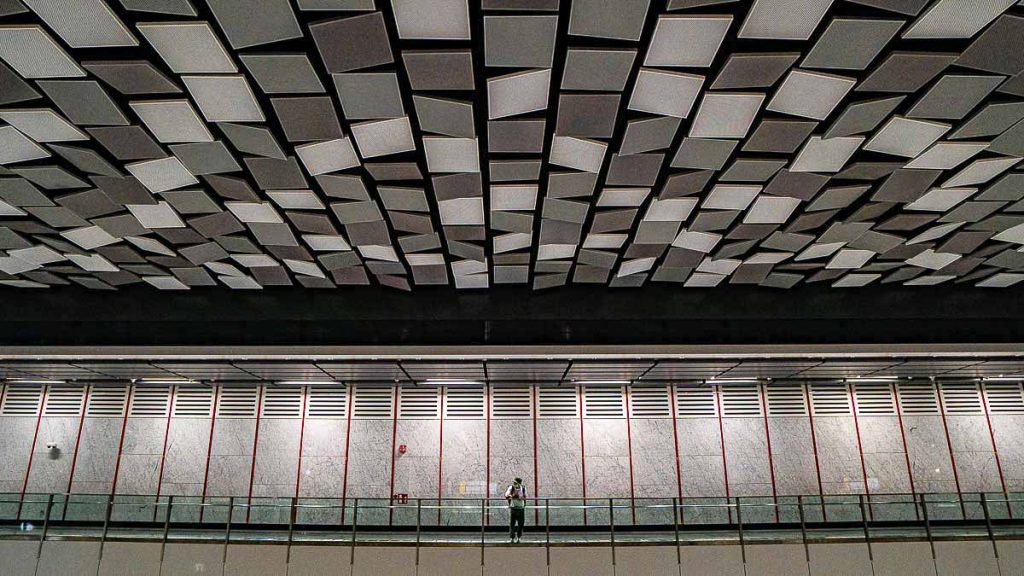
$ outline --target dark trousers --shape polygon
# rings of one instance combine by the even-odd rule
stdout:
[[[521,508],[509,508],[510,515],[509,534],[510,538],[515,537],[522,537],[524,523],[525,521],[525,509]]]

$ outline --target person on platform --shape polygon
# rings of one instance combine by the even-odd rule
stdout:
[[[504,496],[508,503],[510,516],[509,532],[510,542],[516,543],[521,540],[525,518],[526,494],[526,489],[521,478],[516,477],[507,489]]]

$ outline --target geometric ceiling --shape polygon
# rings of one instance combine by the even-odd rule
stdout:
[[[143,284],[165,290],[378,285],[405,290],[437,284],[465,290],[515,283],[537,290],[572,284],[636,287],[655,282],[701,288],[738,283],[784,289],[810,282],[838,288],[877,284],[1009,287],[1024,278],[1024,3],[1014,0],[49,0],[0,0],[0,285],[27,288],[74,284],[101,290]]]

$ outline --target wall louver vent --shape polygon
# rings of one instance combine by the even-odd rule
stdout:
[[[756,385],[745,386],[732,385],[719,388],[722,405],[722,413],[724,417],[754,417],[763,415],[760,394],[760,386]]]
[[[93,385],[90,389],[87,401],[86,415],[90,417],[123,417],[126,410],[130,388],[126,386],[97,386]]]
[[[1024,413],[1024,391],[1020,382],[985,382],[984,387],[985,397],[989,411],[993,414],[1019,414]]]
[[[533,395],[534,387],[529,386],[525,387],[490,387],[491,400],[490,405],[491,419],[528,419],[533,417]]]
[[[217,402],[217,417],[234,418],[256,417],[257,401],[259,392],[259,388],[253,387],[222,387],[219,391],[220,395]]]
[[[179,417],[206,418],[211,416],[213,412],[214,389],[205,387],[192,387],[180,386],[175,388],[173,400],[172,417]]]
[[[387,387],[366,387],[358,386],[353,388],[353,411],[352,418],[357,419],[392,419],[394,415],[394,389]]]
[[[348,391],[345,387],[331,386],[311,386],[307,388],[306,413],[306,418],[337,419],[347,417]]]
[[[856,410],[858,415],[896,415],[896,402],[892,386],[887,383],[854,383],[852,387]]]
[[[592,386],[582,386],[585,418],[625,418],[624,393],[624,387]]]
[[[931,383],[926,384],[901,384],[897,386],[897,395],[899,403],[899,408],[902,414],[906,415],[925,414],[939,414],[938,397],[935,386]]]
[[[843,384],[811,384],[809,388],[812,409],[815,416],[829,416],[852,415],[853,410],[849,388]]]
[[[676,394],[677,417],[681,418],[714,417],[718,417],[718,408],[716,396],[717,392],[716,388],[689,388],[677,387]]]
[[[302,418],[302,406],[304,389],[300,387],[264,387],[261,408],[261,418]]]
[[[43,392],[43,386],[32,386],[8,385],[5,390],[2,405],[0,405],[0,415],[9,416],[38,416],[41,407]]]
[[[440,413],[440,397],[441,389],[437,387],[401,387],[398,392],[399,400],[399,418],[408,419],[431,419],[438,418]]]
[[[664,386],[650,387],[632,387],[628,390],[629,394],[630,418],[671,418],[671,401],[669,388]]]
[[[573,387],[538,387],[538,418],[542,419],[551,418],[576,418],[580,416],[577,389]]]
[[[169,413],[171,394],[171,386],[135,386],[131,398],[129,415],[133,417],[167,417]]]
[[[943,410],[950,415],[984,415],[981,392],[977,383],[949,383],[942,385],[939,389]]]
[[[84,386],[48,386],[44,402],[43,416],[81,416],[84,404],[86,389]]]
[[[484,399],[486,390],[482,387],[447,387],[444,392],[444,419],[483,419],[485,414]]]
[[[808,412],[804,387],[799,385],[771,385],[764,388],[765,399],[768,416],[778,417],[787,416],[805,416]]]

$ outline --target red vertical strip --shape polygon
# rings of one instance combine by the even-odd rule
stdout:
[[[169,388],[167,410],[167,419],[165,429],[165,434],[160,461],[158,469],[158,475],[156,493],[158,499],[160,495],[162,486],[163,472],[165,465],[166,456],[169,437],[169,431],[174,404],[174,398],[176,391],[176,387],[172,386]],[[154,520],[155,520],[158,508],[154,505]]]
[[[116,494],[116,490],[119,476],[120,464],[126,432],[127,422],[131,407],[131,403],[134,395],[135,386],[129,387],[124,410],[124,416],[121,429],[120,436],[112,481],[111,494]]]
[[[252,498],[257,457],[258,444],[262,407],[264,399],[265,387],[257,387],[257,401],[255,427],[253,445],[253,451],[250,470],[250,478],[247,498],[246,523],[248,524],[250,517]],[[232,511],[229,511],[229,522],[230,520]]]
[[[489,384],[484,384],[484,391],[485,427],[485,497],[489,500],[492,496],[490,488],[490,435],[491,429],[490,388]],[[485,516],[485,525],[489,525],[490,517],[489,509]],[[489,507],[489,501],[485,506]]]
[[[902,407],[898,396],[898,392],[894,385],[890,385],[890,389],[894,395],[896,400],[896,411],[904,452],[906,465],[908,474],[908,478],[912,496],[916,503],[916,491],[913,472],[909,454],[909,450],[906,438],[905,429],[902,417]],[[920,512],[915,504],[915,513],[919,518]],[[867,489],[866,482],[865,489]]]
[[[997,445],[988,404],[987,390],[983,387],[979,387],[979,393],[982,394],[982,403],[985,413],[986,421],[988,428],[994,456],[1003,496],[1006,498],[1008,493]],[[1008,517],[1012,519],[1013,515],[1012,507],[1007,503],[1007,509]]]
[[[634,472],[632,446],[631,423],[629,395],[630,391],[630,387],[623,387],[623,393],[625,404],[625,412],[627,428],[627,447],[629,463],[630,495],[631,510],[632,524],[636,525],[635,493],[634,478]]]
[[[723,474],[724,478],[726,497],[730,497],[730,490],[728,472],[728,467],[726,455],[726,450],[724,438],[723,409],[718,387],[713,387],[719,423],[721,449],[722,451]]]
[[[438,505],[437,516],[439,526],[441,521],[441,508],[442,486],[443,454],[444,428],[444,409],[445,387],[439,387],[440,394],[439,417],[439,432],[438,451],[439,449],[437,483]]]
[[[939,385],[933,382],[932,384],[935,388],[939,410],[942,421],[948,451],[956,490],[958,495],[962,494],[954,452],[948,427],[947,417],[945,411],[943,394]],[[966,512],[964,503],[962,498],[958,498],[960,501],[960,505],[963,517],[966,518]]]
[[[580,431],[581,463],[581,469],[583,505],[583,521],[585,527],[587,524],[587,489],[586,476],[585,453],[584,430],[584,405],[583,390],[582,386],[577,386],[577,396],[579,413]]]
[[[869,517],[872,513],[872,509],[870,505],[870,498],[871,494],[868,482],[868,477],[866,469],[866,465],[859,423],[858,407],[856,397],[855,388],[848,383],[844,385],[851,400],[851,410],[855,426],[855,430],[858,452],[862,469],[863,490],[869,505],[867,509]],[[901,430],[902,433],[902,424],[900,424]],[[897,414],[899,411],[896,403],[897,409]]]
[[[773,509],[776,522],[779,522],[779,514],[776,479],[775,475],[771,436],[768,418],[768,413],[766,399],[766,390],[764,385],[758,385],[758,391],[760,396],[765,429],[768,462],[772,491],[773,502],[774,506]]]
[[[41,390],[39,407],[30,450],[21,493],[22,499],[27,491],[31,470],[34,458],[34,454],[43,412],[45,406],[46,396],[49,388],[45,385]]]
[[[825,519],[824,493],[817,445],[816,442],[816,434],[813,413],[813,403],[809,385],[801,385],[804,392],[804,396],[807,410],[812,450],[814,458],[817,484],[822,508],[823,520]]]
[[[683,496],[681,476],[681,462],[679,450],[679,445],[677,423],[677,402],[676,397],[677,391],[675,385],[669,386],[673,432],[673,436],[675,457],[675,469],[677,480],[677,490],[678,498],[681,500]],[[680,522],[683,523],[682,514],[682,507],[680,507]]]
[[[354,392],[353,387],[348,386],[346,391],[347,397],[346,410],[347,408],[346,419],[346,429],[344,455],[344,466],[342,482],[341,515],[340,523],[344,525],[345,509],[347,498],[347,487],[349,464],[351,428],[352,416],[354,409],[353,405],[354,399]]]
[[[399,408],[399,390],[397,387],[392,390],[393,398],[393,426],[391,452],[391,469],[390,480],[389,503],[394,500],[395,478],[396,452],[397,420]],[[389,505],[389,527],[393,520],[393,510]]]
[[[309,387],[305,386],[300,388],[302,394],[301,403],[301,417],[297,467],[296,476],[295,499],[299,499],[302,474],[302,460],[304,433],[306,420],[308,400]]]
[[[538,438],[537,423],[539,408],[539,402],[538,398],[539,390],[536,386],[531,386],[532,423],[533,427],[533,494],[535,499],[540,497],[538,490],[539,483],[538,478],[539,474],[538,465]],[[535,524],[539,524],[539,511],[535,506]]]
[[[208,478],[212,456],[212,446],[214,437],[216,420],[220,397],[221,387],[213,388],[213,398],[210,427],[204,472],[203,484],[201,490],[201,504],[205,504],[207,490]],[[200,522],[202,522],[206,506],[200,506]]]
[[[81,437],[84,425],[84,421],[86,414],[87,399],[90,392],[91,387],[86,387],[83,392],[81,408],[81,415],[73,452],[66,492],[70,495],[72,487],[80,444]]]

